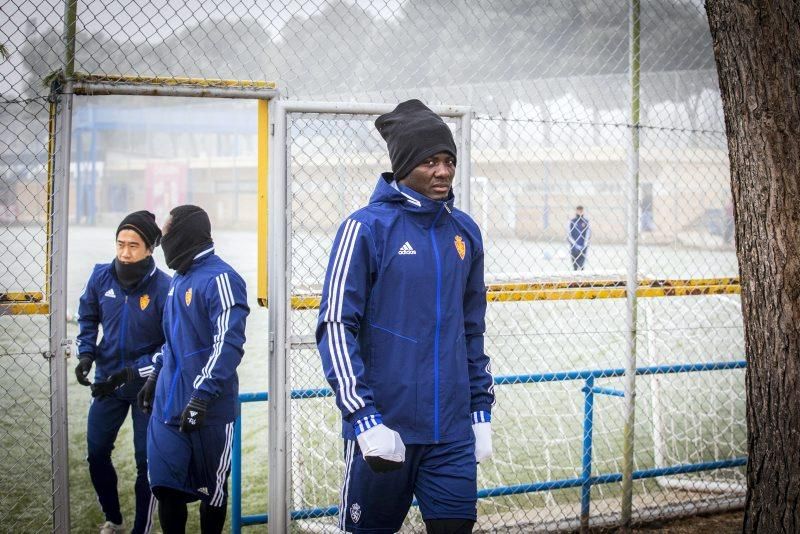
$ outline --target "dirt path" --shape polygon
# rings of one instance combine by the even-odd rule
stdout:
[[[721,514],[706,516],[698,516],[672,521],[658,522],[634,529],[634,532],[643,533],[652,533],[656,532],[674,534],[737,534],[742,532],[743,511],[738,511]],[[615,532],[607,529],[592,531],[597,534]]]

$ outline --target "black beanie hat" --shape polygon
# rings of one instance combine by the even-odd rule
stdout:
[[[162,233],[155,221],[155,215],[148,211],[142,210],[131,213],[124,218],[118,227],[116,233],[117,237],[122,230],[130,229],[134,231],[142,238],[149,249],[153,249],[159,245],[161,239]]]
[[[455,158],[457,154],[456,147],[451,130],[442,119],[419,100],[413,99],[401,103],[392,111],[378,117],[375,122],[375,126],[386,142],[395,178],[401,180],[407,177],[413,169],[429,157],[441,152],[449,153]]]

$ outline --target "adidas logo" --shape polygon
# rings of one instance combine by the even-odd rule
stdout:
[[[207,496],[209,495],[209,491],[208,491],[207,487],[202,487],[197,489],[198,492],[203,494]]]
[[[398,253],[400,255],[409,255],[416,254],[415,250],[407,240],[399,250]]]
[[[196,416],[198,412],[191,410],[190,409],[190,413],[189,411],[191,417],[195,417]]]
[[[170,287],[170,289],[167,295],[168,296],[173,296],[174,292],[174,287]]]
[[[111,288],[105,292],[104,296],[111,298],[116,298],[115,292],[114,292],[113,288]]]

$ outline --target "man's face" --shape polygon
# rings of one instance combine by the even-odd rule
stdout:
[[[419,165],[413,169],[407,177],[401,180],[404,185],[421,194],[433,200],[445,200],[448,196],[455,174],[456,165],[455,158],[447,152],[441,152],[426,159]]]
[[[136,263],[150,256],[153,253],[148,249],[140,235],[135,231],[128,229],[123,229],[118,233],[116,244],[116,256],[117,260],[123,263]]]
[[[584,212],[584,211],[581,207],[580,209],[576,209],[576,215],[578,216],[582,216]]]

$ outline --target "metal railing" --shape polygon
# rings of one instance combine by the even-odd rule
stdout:
[[[526,484],[479,489],[477,498],[487,498],[570,488],[581,488],[581,528],[589,526],[592,486],[620,482],[624,479],[622,473],[591,474],[592,467],[594,395],[624,396],[624,391],[595,385],[595,379],[617,378],[626,376],[624,367],[607,369],[587,370],[500,376],[493,379],[496,386],[507,386],[538,383],[583,380],[585,385],[581,388],[584,396],[582,463],[580,477],[534,482]],[[231,531],[238,534],[243,526],[269,523],[268,514],[242,515],[241,507],[242,501],[241,481],[242,473],[242,419],[240,415],[235,424],[232,458],[232,504]],[[748,462],[745,456],[726,459],[655,467],[633,471],[632,478],[636,480],[734,467],[744,466]],[[636,368],[636,376],[644,376],[743,369],[746,367],[746,360],[723,362],[691,363],[642,367]],[[317,518],[338,515],[339,505],[328,506],[291,511],[291,520]],[[333,397],[333,391],[328,388],[291,390],[291,400]],[[239,403],[268,402],[268,392],[239,394]]]

